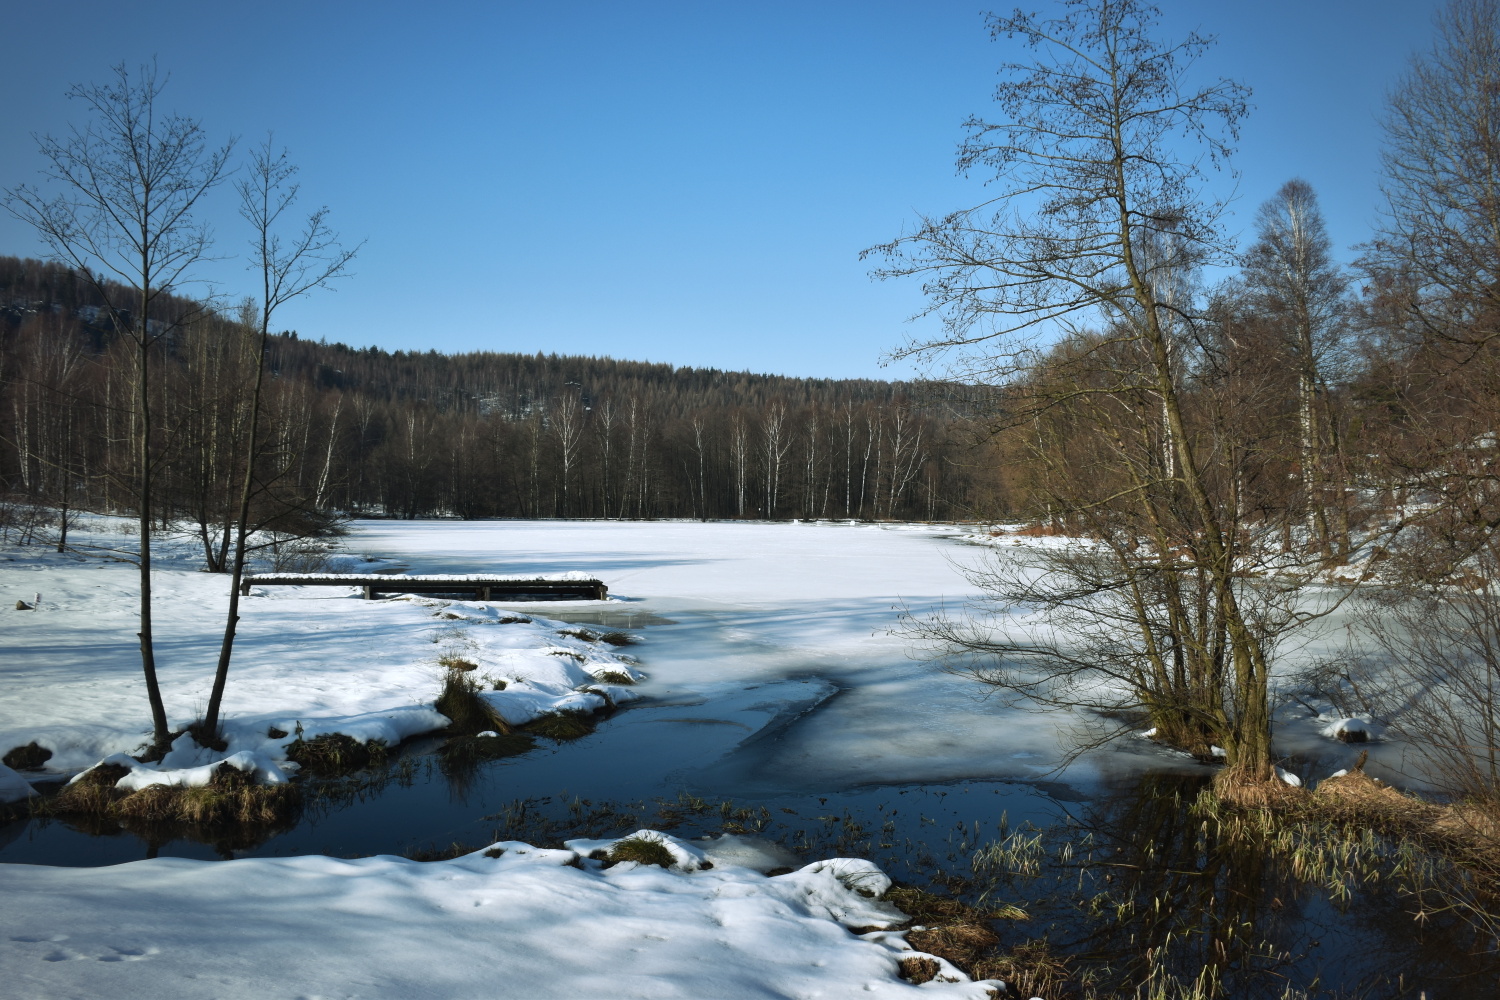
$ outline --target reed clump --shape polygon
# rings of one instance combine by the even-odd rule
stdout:
[[[481,683],[468,671],[450,668],[445,672],[442,689],[434,704],[435,709],[450,720],[448,732],[455,735],[474,735],[488,730],[507,735],[513,730],[481,695]]]
[[[52,751],[39,745],[34,741],[24,746],[19,746],[12,749],[3,756],[4,765],[17,771],[30,770],[40,770],[53,755]]]
[[[321,777],[335,777],[370,768],[382,766],[388,758],[389,748],[384,740],[376,739],[361,741],[342,733],[325,733],[311,739],[297,739],[286,747],[286,758],[296,763],[306,772]]]
[[[48,811],[59,814],[108,815],[114,802],[126,794],[115,787],[119,780],[131,773],[128,767],[113,762],[98,765],[82,774],[63,788],[47,805]]]
[[[461,766],[521,755],[535,749],[536,739],[528,733],[512,731],[493,735],[459,735],[451,737],[437,751],[445,764]]]
[[[1067,960],[1055,954],[1045,939],[1023,942],[1003,954],[991,953],[962,965],[976,979],[1000,979],[1016,991],[1015,995],[1025,997],[1059,997],[1073,994],[1078,984],[1078,975]]]
[[[903,979],[918,985],[931,981],[936,978],[941,969],[940,965],[935,959],[925,956],[908,956],[901,958],[898,962],[898,975]]]
[[[644,865],[654,865],[669,869],[675,863],[675,859],[666,845],[658,841],[637,837],[631,837],[620,840],[611,847],[607,855],[608,862],[614,864],[629,861]]]
[[[575,740],[592,734],[597,729],[597,722],[591,714],[580,712],[564,711],[541,716],[527,723],[522,728],[527,732],[560,742]]]
[[[109,818],[128,825],[183,824],[199,827],[280,825],[294,818],[301,806],[300,789],[290,784],[260,785],[252,776],[225,762],[216,768],[208,784],[201,786],[152,785],[135,791],[116,788],[117,782],[131,772],[121,765],[107,764],[94,768],[69,785],[48,804],[48,811],[58,815],[86,815]]]
[[[635,679],[627,672],[612,670],[605,670],[594,675],[594,679],[598,682],[608,684],[626,686],[635,685]]]

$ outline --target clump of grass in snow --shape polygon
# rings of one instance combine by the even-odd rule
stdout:
[[[267,825],[282,823],[294,816],[301,803],[300,791],[292,784],[256,785],[252,776],[226,763],[216,769],[208,785],[195,787],[156,785],[129,792],[116,788],[116,783],[131,771],[120,764],[99,765],[66,787],[46,806],[53,814],[103,816],[122,821],[142,823],[184,823],[198,826]]]
[[[446,654],[438,658],[438,664],[450,670],[456,670],[462,672],[474,671],[479,665],[472,661],[453,654]]]
[[[418,862],[430,862],[451,860],[473,852],[475,848],[471,845],[455,841],[444,847],[437,847],[415,848],[407,850],[403,855],[407,859]]]
[[[632,645],[638,642],[638,638],[630,633],[622,631],[611,631],[600,634],[599,641],[615,646],[621,646]]]
[[[528,733],[514,732],[498,733],[493,736],[465,735],[455,736],[446,741],[439,751],[445,763],[453,765],[471,764],[525,754],[536,747],[536,740]]]
[[[34,741],[26,745],[15,747],[4,755],[3,760],[4,765],[18,771],[25,770],[39,770],[53,755],[52,751],[40,746]]]
[[[1013,906],[985,909],[954,897],[941,895],[908,885],[894,885],[881,898],[901,909],[913,922],[927,926],[908,932],[907,941],[914,949],[938,956],[964,971],[997,967],[997,963],[1008,961],[1008,975],[975,974],[975,978],[1002,978],[1007,982],[1041,982],[1050,980],[1021,971],[1021,961],[997,956],[1000,939],[988,925],[992,919],[1026,920],[1027,913]],[[903,966],[903,977],[917,983],[929,981],[937,975],[938,965],[930,959],[913,956],[903,961],[912,963],[909,975]],[[1023,996],[1055,994],[1023,985]]]
[[[442,691],[434,704],[435,709],[450,720],[449,732],[456,735],[472,735],[486,731],[494,731],[504,734],[510,733],[511,729],[480,695],[480,684],[468,671],[449,669],[445,673]]]
[[[384,740],[374,739],[363,742],[342,733],[327,733],[309,740],[300,738],[287,746],[286,757],[310,773],[323,777],[337,776],[384,764],[388,755],[388,748]]]
[[[629,674],[622,671],[606,670],[593,675],[595,680],[602,683],[627,686],[635,684],[635,679]]]
[[[645,865],[655,865],[669,869],[676,861],[668,848],[663,843],[638,837],[631,837],[620,840],[611,847],[607,856],[608,861],[616,864],[627,861],[631,861]]]
[[[983,909],[954,897],[940,895],[910,886],[897,884],[891,887],[882,898],[904,912],[915,922],[923,924],[977,924],[990,919],[1027,919],[1027,915],[1017,907],[1007,905],[996,909]]]
[[[924,956],[907,956],[898,961],[898,973],[901,978],[918,985],[931,981],[938,975],[941,967],[935,959]]]
[[[906,939],[914,949],[941,957],[960,968],[972,968],[978,959],[1000,943],[998,936],[983,924],[962,923],[909,931]]]
[[[978,979],[1000,979],[1018,991],[1018,995],[1050,997],[1075,994],[1066,992],[1077,978],[1075,972],[1064,959],[1054,954],[1046,940],[1034,940],[1018,945],[1005,954],[978,958],[960,966],[971,970],[971,976]],[[912,941],[914,946],[948,957],[948,955]]]
[[[544,715],[528,723],[522,728],[528,732],[561,742],[575,740],[591,734],[596,730],[596,722],[592,716],[579,712],[559,712]]]
[[[268,825],[282,823],[294,816],[300,806],[300,790],[291,784],[261,785],[255,783],[253,777],[226,763],[218,767],[208,785],[195,787],[151,786],[131,793],[115,803],[111,814],[120,819],[153,822],[175,822],[206,826],[225,825]]]
[[[110,763],[99,765],[84,773],[63,788],[61,792],[48,804],[49,811],[62,814],[107,815],[114,802],[125,794],[114,788],[117,782],[130,773],[130,769],[122,765]]]

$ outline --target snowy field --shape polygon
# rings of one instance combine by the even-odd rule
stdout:
[[[976,999],[1000,995],[943,962],[944,978],[919,988],[897,979],[897,962],[908,950],[900,934],[877,930],[903,918],[898,911],[865,896],[889,885],[876,868],[858,860],[826,861],[772,879],[746,867],[689,862],[667,869],[624,862],[606,870],[572,850],[542,850],[511,841],[454,861],[420,863],[387,856],[349,861],[320,857],[203,862],[163,859],[94,870],[0,865],[0,892],[5,895],[0,952],[8,996],[114,998],[215,997],[225,1000],[288,998],[771,998],[944,996]],[[677,855],[703,857],[694,847],[672,842]]]
[[[962,594],[966,586],[951,560],[967,553],[929,530],[810,525],[376,523],[362,524],[346,544],[352,567],[404,568],[413,572],[590,573],[608,582],[613,600],[511,607],[427,599],[364,602],[343,588],[257,588],[245,602],[226,708],[231,749],[275,770],[291,733],[341,732],[393,741],[444,724],[432,708],[446,654],[477,662],[479,675],[507,683],[489,697],[509,721],[642,696],[684,720],[714,721],[718,750],[734,750],[819,708],[820,723],[776,744],[776,760],[744,755],[738,766],[804,784],[911,781],[969,773],[984,754],[1005,762],[1013,746],[1034,747],[1044,730],[984,732],[992,713],[963,685],[910,658],[903,642],[886,634],[902,601],[924,607]],[[32,995],[190,995],[199,981],[220,996],[762,996],[903,995],[916,989],[895,977],[902,936],[870,929],[900,918],[862,896],[883,877],[850,861],[767,878],[732,855],[708,870],[613,867],[510,843],[502,855],[423,864],[387,857],[350,861],[311,857],[209,863],[164,859],[83,870],[0,864],[0,892],[7,898],[0,961]],[[0,601],[41,601],[4,617],[0,744],[37,743],[55,752],[47,770],[66,773],[142,745],[146,715],[135,646],[134,567],[102,557],[60,556],[35,546],[6,550],[0,572]],[[205,700],[226,598],[224,578],[196,572],[193,544],[163,543],[156,602],[158,664],[173,725],[193,720]],[[648,670],[613,648],[561,633],[568,625],[540,615],[638,619],[675,623],[645,628]],[[163,775],[218,759],[183,742],[159,767]],[[97,521],[76,540],[111,549],[130,544]],[[952,984],[928,984],[960,997],[989,995],[950,968]],[[615,740],[628,755],[631,727],[620,725]],[[643,682],[627,687],[607,682],[622,671]],[[161,780],[153,766],[126,780]],[[714,752],[693,763],[712,769]]]
[[[683,790],[752,798],[978,782],[1051,801],[1067,741],[1064,720],[1007,706],[969,679],[944,673],[893,632],[900,612],[960,606],[972,593],[962,569],[1012,545],[1058,545],[1057,539],[991,540],[936,526],[827,523],[358,522],[333,571],[591,575],[609,585],[610,601],[509,604],[414,598],[364,602],[352,587],[259,587],[246,599],[225,706],[230,751],[265,775],[291,773],[283,752],[295,735],[335,731],[393,742],[446,724],[433,708],[447,656],[475,662],[494,706],[511,723],[559,709],[628,706],[583,745],[532,755],[506,772],[514,796],[559,790],[606,798]],[[616,868],[511,843],[501,855],[422,864],[388,856],[349,861],[311,856],[209,863],[167,858],[91,869],[0,864],[0,966],[17,970],[31,995],[197,995],[196,982],[220,996],[830,996],[911,993],[895,974],[902,936],[868,929],[893,920],[825,865],[768,879],[743,857],[720,855],[713,867]],[[61,556],[34,545],[0,552],[0,750],[34,741],[54,752],[48,771],[63,775],[143,744],[148,718],[135,646],[135,567],[97,555]],[[228,581],[199,571],[195,544],[164,542],[156,582],[157,655],[173,726],[193,721],[207,699]],[[1068,767],[1061,780],[1084,788],[1129,772],[1199,766],[1140,739]],[[160,766],[140,767],[127,781],[183,780],[221,757],[183,742]],[[578,637],[577,626],[628,629],[644,641],[623,649]],[[94,521],[77,538],[105,549],[130,546],[111,522]],[[928,985],[959,996],[987,996],[984,987],[960,982]],[[40,594],[36,610],[10,610]],[[715,850],[696,841],[679,851]]]

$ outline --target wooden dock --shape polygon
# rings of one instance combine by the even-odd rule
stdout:
[[[244,576],[240,593],[248,595],[252,586],[329,586],[360,587],[366,600],[390,594],[419,594],[485,601],[498,600],[528,601],[541,600],[604,600],[609,590],[601,580],[578,573],[543,574],[537,575],[448,574],[393,575],[263,573]]]

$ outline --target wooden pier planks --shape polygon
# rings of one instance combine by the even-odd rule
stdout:
[[[362,588],[364,599],[375,599],[381,595],[406,593],[444,595],[470,594],[474,600],[604,600],[609,592],[607,586],[598,579],[575,573],[533,575],[449,574],[394,575],[268,573],[248,575],[242,580],[241,593],[248,596],[251,586],[353,586]]]

